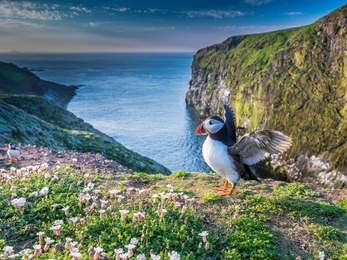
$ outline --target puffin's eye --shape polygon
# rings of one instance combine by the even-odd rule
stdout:
[[[213,125],[212,121],[209,121],[209,124],[212,125]]]

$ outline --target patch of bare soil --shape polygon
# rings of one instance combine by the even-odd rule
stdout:
[[[105,157],[100,154],[82,153],[74,151],[65,151],[33,146],[18,146],[17,148],[21,153],[18,163],[10,165],[17,168],[32,165],[40,165],[47,162],[49,166],[57,164],[67,166],[73,165],[74,167],[84,173],[94,173],[109,174],[107,173],[115,174],[132,173],[133,171],[115,161],[106,159]],[[7,154],[8,144],[0,144],[0,169],[5,168],[10,161]]]

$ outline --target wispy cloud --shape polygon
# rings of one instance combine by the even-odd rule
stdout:
[[[146,31],[158,31],[169,30],[173,30],[177,29],[173,26],[169,27],[151,27],[143,29]]]
[[[276,0],[244,0],[243,2],[247,4],[253,5],[256,6],[261,6],[259,5],[267,4]]]
[[[283,29],[288,28],[288,26],[280,25],[265,26],[259,25],[253,25],[249,26],[225,26],[211,27],[211,29],[216,30],[224,31],[228,31],[240,33],[245,33],[262,32],[266,32],[279,30]]]
[[[225,17],[229,17],[244,16],[250,13],[245,12],[230,10],[207,10],[205,11],[183,11],[182,13],[188,15],[186,16],[190,18],[203,17],[212,17],[220,19]]]
[[[281,13],[283,14],[291,16],[299,15],[303,15],[303,13],[301,12],[284,12],[286,13]]]
[[[16,2],[0,1],[0,16],[8,18],[14,18],[12,19],[18,18],[22,19],[43,20],[62,20],[62,15],[56,10],[57,6],[55,4],[54,8],[49,7],[47,4],[43,4],[27,2]]]
[[[34,28],[40,28],[44,27],[43,25],[31,22],[24,21],[20,21],[11,19],[7,19],[3,20],[0,20],[0,27],[8,28],[12,28],[16,27],[17,28],[21,27]]]
[[[91,10],[84,7],[77,7],[73,6],[69,8],[72,10],[82,12],[89,13],[93,12]]]

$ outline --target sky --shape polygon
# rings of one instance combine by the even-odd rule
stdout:
[[[346,0],[171,0],[97,0],[32,0],[24,1],[12,0],[0,0],[0,52],[20,51],[25,52],[193,52],[210,45],[221,42],[231,36],[238,35],[259,33],[301,26],[311,24],[347,2]]]

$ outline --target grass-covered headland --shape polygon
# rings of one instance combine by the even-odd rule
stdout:
[[[212,190],[213,186],[221,185],[223,181],[217,174],[193,173],[178,171],[170,175],[140,173],[119,175],[103,175],[79,172],[72,166],[56,165],[50,168],[44,164],[36,167],[31,166],[18,169],[9,166],[1,171],[0,180],[0,242],[1,258],[30,259],[200,259],[347,259],[347,197],[338,198],[340,191],[315,190],[301,184],[278,182],[265,180],[260,184],[253,182],[245,182],[238,185],[232,196],[220,197]]]

